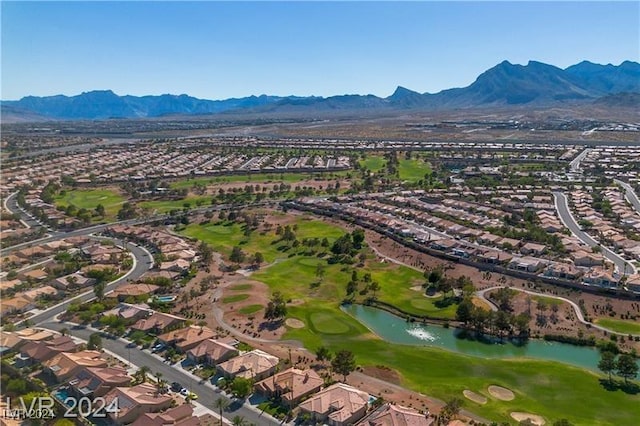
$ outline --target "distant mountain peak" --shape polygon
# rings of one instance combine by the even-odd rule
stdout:
[[[480,74],[472,84],[463,88],[448,89],[434,94],[422,94],[399,85],[388,98],[381,98],[371,95],[348,95],[321,97],[270,96],[265,94],[221,100],[209,100],[196,98],[185,94],[175,95],[119,96],[109,89],[88,91],[75,96],[56,95],[43,97],[27,96],[18,101],[2,101],[3,111],[10,111],[13,116],[40,117],[51,119],[93,119],[157,117],[167,115],[215,114],[224,112],[281,113],[314,114],[321,112],[340,112],[419,109],[424,110],[469,108],[514,105],[555,105],[562,102],[592,102],[598,98],[623,92],[628,93],[601,99],[600,104],[630,105],[637,101],[637,94],[640,90],[640,63],[626,60],[619,65],[600,65],[586,60],[565,69],[533,60],[528,61],[527,65],[514,64],[506,59]]]

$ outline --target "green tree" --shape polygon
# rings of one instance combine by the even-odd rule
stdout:
[[[627,384],[629,379],[633,379],[637,376],[639,368],[633,356],[629,354],[621,354],[618,358],[616,365],[616,371],[619,376],[623,377]]]
[[[95,211],[98,216],[103,217],[105,216],[105,207],[101,204],[99,204],[95,207]]]
[[[609,381],[610,383],[612,379],[611,374],[615,371],[617,366],[616,359],[616,355],[609,351],[603,351],[601,354],[601,358],[598,364],[598,368],[604,373],[608,375]]]
[[[337,373],[343,375],[343,380],[346,381],[346,377],[355,370],[356,364],[354,355],[351,351],[345,350],[341,350],[335,354],[331,362],[332,369]]]
[[[446,402],[444,409],[443,410],[452,418],[453,418],[457,417],[461,409],[463,402],[460,398],[455,398],[455,397]]]
[[[362,243],[363,243],[365,239],[365,235],[364,230],[360,229],[357,229],[352,232],[351,236],[353,243],[354,248],[358,250],[362,248]]]
[[[215,408],[217,408],[219,412],[220,420],[220,424],[221,426],[224,424],[223,421],[223,411],[225,411],[229,406],[229,401],[223,398],[219,398],[215,400],[214,404]]]
[[[287,313],[286,301],[280,292],[276,291],[273,294],[265,310],[264,318],[269,320],[273,320],[285,317]]]
[[[99,301],[103,300],[104,296],[105,288],[105,283],[100,281],[94,284],[94,289],[93,287],[94,294],[97,300]]]
[[[316,359],[321,362],[325,361],[326,360],[331,360],[332,356],[332,355],[329,349],[325,346],[321,346],[316,350],[315,355],[316,353]]]
[[[87,345],[87,349],[92,350],[100,350],[102,347],[102,339],[99,333],[92,333],[89,337],[89,339]]]
[[[243,426],[247,425],[247,423],[242,416],[236,415],[232,420],[232,425],[235,426]]]
[[[200,243],[198,247],[198,251],[200,254],[201,263],[204,265],[207,265],[212,261],[213,257],[213,249],[204,241]]]
[[[256,252],[253,257],[253,262],[251,263],[257,267],[259,267],[265,261],[264,256],[261,252]]]
[[[230,256],[230,260],[235,263],[239,263],[243,262],[245,258],[245,254],[239,246],[235,246],[234,248],[233,246],[232,252]]]
[[[252,389],[252,380],[241,377],[235,377],[231,384],[231,391],[234,397],[238,398],[243,399],[247,398],[251,393]]]
[[[470,321],[471,321],[473,317],[472,313],[473,313],[474,306],[470,298],[465,298],[458,306],[456,310],[456,319],[462,322],[466,325]]]

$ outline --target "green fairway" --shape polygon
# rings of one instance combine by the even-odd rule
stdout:
[[[69,205],[74,205],[77,209],[85,208],[89,210],[94,210],[101,203],[105,209],[105,215],[110,218],[115,217],[125,200],[120,194],[115,191],[106,189],[95,189],[93,190],[68,190],[62,195],[55,196],[55,201],[56,206],[61,206],[65,207]]]
[[[363,160],[359,161],[360,166],[369,170],[373,172],[377,172],[383,169],[386,164],[386,160],[381,156],[368,156]]]
[[[253,286],[252,284],[239,284],[228,288],[228,290],[235,291],[244,291],[249,290],[254,287]]]
[[[240,313],[246,315],[250,315],[255,313],[263,309],[263,306],[258,304],[253,304],[241,308],[237,311]]]
[[[431,174],[432,170],[430,164],[421,160],[415,159],[408,160],[406,159],[399,159],[399,174],[400,180],[410,182],[416,182],[420,180],[424,179],[426,174]]]
[[[205,196],[199,196],[197,197],[189,197],[177,200],[168,200],[146,201],[139,203],[140,207],[149,209],[153,212],[160,213],[167,213],[173,210],[182,210],[185,206],[186,203],[190,209],[202,206],[206,206],[211,204],[211,197]]]
[[[398,371],[405,387],[445,400],[455,397],[465,400],[464,407],[488,419],[514,424],[508,413],[522,411],[543,415],[549,424],[563,417],[578,425],[620,425],[633,424],[640,414],[637,396],[618,391],[608,391],[599,383],[600,375],[561,363],[528,359],[488,359],[473,357],[436,348],[390,344],[380,339],[354,318],[340,310],[340,302],[346,298],[346,285],[351,279],[353,269],[357,270],[358,288],[355,300],[363,300],[372,293],[359,294],[366,287],[363,281],[364,274],[370,272],[372,280],[379,283],[378,298],[411,313],[454,319],[456,304],[438,308],[439,298],[426,298],[421,288],[424,278],[421,272],[396,264],[369,262],[363,267],[327,263],[326,256],[305,254],[306,247],[282,249],[282,243],[271,244],[279,238],[271,231],[262,236],[257,231],[245,238],[240,225],[219,224],[189,225],[183,232],[187,235],[203,239],[227,256],[234,245],[239,244],[246,252],[261,251],[269,264],[254,273],[251,278],[264,283],[273,291],[280,291],[289,303],[287,307],[287,318],[297,318],[306,325],[301,328],[288,327],[283,338],[297,340],[312,351],[324,344],[333,351],[348,349],[354,352],[359,365],[384,365]],[[318,220],[298,219],[297,238],[328,236],[330,243],[345,232],[339,228]],[[485,389],[493,383],[514,390],[516,398],[508,402],[492,398]],[[481,406],[463,399],[463,389],[471,389],[488,397],[488,403]],[[321,280],[317,275],[317,264],[325,265]],[[243,313],[254,312],[251,304]],[[317,251],[326,250],[316,246]]]
[[[234,246],[239,246],[247,253],[252,254],[259,251],[263,254],[266,262],[270,263],[279,258],[287,258],[287,253],[281,252],[285,242],[278,243],[274,231],[268,234],[262,235],[258,232],[253,232],[249,237],[245,236],[241,225],[227,222],[219,222],[205,225],[190,224],[182,231],[185,235],[206,242],[211,245],[214,250],[229,256]],[[299,229],[295,232],[299,240],[306,238],[326,238],[331,242],[344,232],[339,228],[320,221],[299,219],[296,223]]]
[[[235,295],[234,295],[222,298],[222,303],[226,304],[231,303],[233,303],[245,300],[250,296],[247,294],[237,294]]]
[[[315,312],[309,315],[311,326],[317,332],[324,334],[342,334],[346,333],[351,329],[348,325],[338,319],[330,312]]]
[[[294,183],[306,180],[310,180],[318,178],[323,179],[330,179],[338,177],[344,177],[347,172],[331,172],[301,173],[264,173],[207,177],[202,177],[177,181],[171,183],[169,188],[176,189],[190,188],[196,185],[205,185],[231,183],[266,183],[275,182]]]
[[[636,321],[611,319],[607,318],[608,319],[598,319],[594,322],[599,325],[620,333],[624,333],[635,334],[640,335],[640,323]]]

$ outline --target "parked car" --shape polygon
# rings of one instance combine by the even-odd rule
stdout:
[[[171,390],[175,391],[176,392],[180,392],[183,388],[183,387],[180,383],[176,382],[173,382],[171,385]]]

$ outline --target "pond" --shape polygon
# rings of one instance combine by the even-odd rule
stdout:
[[[577,346],[569,344],[533,339],[524,342],[506,341],[501,342],[497,339],[487,338],[479,340],[475,338],[475,333],[453,328],[447,328],[436,325],[407,322],[403,319],[385,311],[371,307],[359,305],[347,305],[340,308],[345,312],[351,315],[380,337],[389,342],[400,344],[437,347],[467,355],[485,358],[529,358],[556,361],[571,365],[596,371],[598,362],[600,358],[599,352],[594,348]]]

